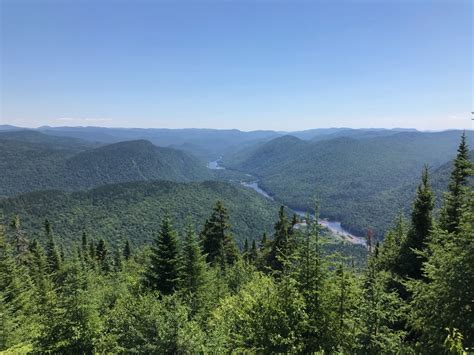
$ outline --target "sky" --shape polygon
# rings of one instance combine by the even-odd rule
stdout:
[[[112,127],[219,128],[291,130],[331,127],[408,127],[427,130],[455,128],[472,129],[473,93],[473,6],[470,0],[429,1],[415,0],[345,1],[197,0],[192,1],[44,0],[0,0],[1,22],[0,123],[27,127],[50,126],[101,126]]]

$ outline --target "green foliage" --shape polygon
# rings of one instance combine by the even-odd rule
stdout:
[[[458,149],[458,153],[454,162],[454,168],[451,173],[451,177],[448,187],[448,191],[444,197],[444,202],[440,220],[441,227],[451,233],[456,231],[456,227],[460,226],[460,222],[464,201],[463,199],[466,194],[466,190],[470,181],[468,177],[472,176],[472,164],[469,158],[469,153],[465,133],[464,131]]]
[[[64,144],[58,144],[55,140],[45,139],[48,143],[33,143],[21,140],[5,139],[0,134],[0,149],[2,153],[0,160],[0,196],[11,196],[16,194],[47,189],[59,189],[65,191],[73,191],[91,188],[107,184],[135,181],[167,180],[184,182],[209,180],[213,177],[210,171],[196,158],[178,150],[154,146],[148,141],[142,140],[122,142],[94,148],[92,144],[79,146],[73,140],[69,147]]]
[[[222,203],[217,203],[205,225],[202,242],[215,256],[208,264],[189,220],[182,244],[172,226],[172,221],[182,222],[181,218],[161,215],[161,223],[154,247],[137,246],[132,255],[126,236],[117,244],[107,242],[105,238],[80,232],[73,241],[61,240],[70,249],[60,257],[50,222],[45,223],[43,236],[46,252],[36,239],[30,239],[15,217],[7,239],[0,228],[0,351],[10,353],[204,353],[252,352],[273,353],[348,353],[352,354],[439,353],[463,354],[473,350],[474,248],[474,193],[468,184],[461,191],[459,217],[451,232],[432,218],[433,198],[425,169],[418,191],[409,226],[400,213],[382,245],[376,244],[367,263],[358,264],[341,254],[349,245],[334,242],[317,223],[318,205],[314,218],[306,217],[304,223],[289,222],[282,208],[278,216],[274,238],[268,240],[265,233],[258,247],[253,237],[251,248],[247,242],[242,257],[236,249],[230,232],[232,221]],[[406,261],[420,257],[422,277],[414,277],[400,261],[419,267]],[[180,184],[158,183],[171,190],[168,196],[180,198]],[[226,184],[212,183],[213,188],[240,190]],[[133,204],[129,198],[121,207]],[[230,263],[229,250],[235,255]]]
[[[425,260],[421,254],[421,252],[426,246],[429,240],[429,236],[433,226],[433,220],[432,211],[434,207],[434,199],[429,182],[428,171],[425,166],[422,176],[422,181],[418,187],[417,191],[417,195],[413,205],[413,210],[411,216],[411,226],[406,237],[401,244],[399,254],[398,263],[397,267],[401,276],[419,279],[422,275],[422,264]]]
[[[201,238],[203,246],[203,250],[206,256],[207,261],[212,264],[232,264],[238,259],[238,252],[233,237],[229,232],[230,228],[228,212],[221,201],[217,201],[209,220],[208,218],[201,233]]]
[[[152,253],[150,257],[149,269],[146,275],[145,283],[147,287],[154,291],[158,291],[164,295],[168,295],[176,291],[179,285],[180,267],[180,259],[176,232],[174,230],[171,223],[170,217],[166,215],[162,222],[160,231],[155,240],[155,243],[151,249]]]
[[[381,237],[388,228],[400,209],[408,212],[413,196],[413,190],[418,178],[417,174],[425,164],[435,169],[451,160],[460,135],[458,130],[436,133],[406,132],[383,137],[361,138],[341,138],[313,141],[304,141],[291,136],[280,137],[230,156],[225,156],[222,163],[227,168],[251,174],[259,178],[259,185],[279,201],[296,210],[310,210],[313,206],[312,196],[317,192],[322,206],[321,214],[330,219],[342,221],[343,226],[357,234],[364,235],[367,227],[371,226],[377,235]],[[436,192],[439,196],[446,186],[441,184]],[[448,173],[447,169],[443,169],[442,174]],[[467,139],[472,139],[472,133]],[[439,178],[444,180],[444,175]]]
[[[0,200],[0,216],[3,211],[5,224],[10,222],[13,216],[19,215],[22,220],[22,227],[25,235],[45,241],[45,235],[37,232],[42,228],[45,217],[55,223],[55,237],[65,246],[71,246],[84,231],[91,238],[98,240],[102,238],[112,247],[116,247],[119,241],[129,239],[133,247],[151,243],[155,231],[159,229],[159,223],[167,210],[175,222],[177,230],[184,230],[186,218],[191,217],[194,224],[200,229],[210,210],[218,200],[224,201],[231,212],[229,216],[229,221],[232,227],[230,231],[241,247],[245,238],[253,239],[258,238],[266,231],[270,231],[279,207],[276,204],[245,188],[221,182],[187,183],[177,183],[162,181],[155,182],[138,182],[104,186],[89,191],[70,193],[55,191],[32,193],[9,199]]]

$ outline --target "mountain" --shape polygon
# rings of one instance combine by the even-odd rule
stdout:
[[[404,202],[390,194],[400,188],[408,185],[416,186],[424,164],[428,164],[432,169],[436,169],[454,157],[461,133],[460,131],[447,131],[438,133],[406,132],[372,138],[359,138],[341,137],[333,139],[316,141],[305,141],[289,136],[284,136],[250,149],[244,150],[232,156],[223,157],[222,164],[228,168],[254,175],[259,181],[259,185],[279,201],[295,209],[302,210],[311,209],[315,195],[321,199],[322,216],[342,221],[344,227],[359,235],[364,234],[367,228],[373,228],[379,236],[390,224],[397,210],[404,208]],[[388,195],[392,197],[391,209],[387,209],[384,201]],[[468,140],[471,147],[473,142],[472,132],[468,132]]]
[[[279,133],[272,131],[259,131],[245,132],[234,129],[228,130],[206,129],[157,129],[123,128],[85,127],[53,127],[43,126],[37,130],[51,135],[72,137],[108,143],[114,143],[127,140],[131,140],[146,139],[158,146],[166,147],[170,147],[189,152],[198,157],[206,161],[213,160],[224,154],[229,154],[234,152],[244,146],[271,139],[280,135]]]
[[[157,147],[145,140],[129,141],[99,147],[95,144],[76,139],[50,136],[37,132],[14,132],[15,134],[0,134],[0,146],[2,153],[0,157],[0,196],[10,196],[21,193],[46,189],[56,189],[71,191],[90,188],[105,184],[132,181],[163,180],[179,181],[183,182],[208,180],[213,178],[212,174],[200,161],[184,152],[169,148]]]
[[[249,189],[227,183],[214,181],[186,183],[179,183],[167,181],[156,181],[154,182],[134,182],[102,186],[91,190],[71,193],[56,191],[44,191],[25,194],[11,198],[0,199],[0,212],[5,218],[5,225],[16,213],[21,217],[23,228],[29,237],[43,239],[42,224],[46,218],[53,222],[55,234],[65,246],[73,246],[75,241],[79,241],[83,230],[95,238],[103,237],[112,245],[119,243],[126,238],[130,238],[133,244],[138,245],[150,242],[157,232],[162,218],[166,212],[170,213],[178,229],[182,231],[187,217],[191,217],[196,226],[200,229],[205,220],[210,214],[213,206],[217,200],[223,201],[230,213],[230,222],[237,241],[242,246],[244,238],[259,239],[264,231],[271,232],[278,215],[278,205]]]

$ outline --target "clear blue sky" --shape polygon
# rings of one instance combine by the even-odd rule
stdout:
[[[470,128],[473,102],[473,51],[472,24],[473,10],[471,1],[410,1],[406,0],[380,1],[238,1],[83,1],[1,0],[1,123],[33,127],[43,125],[84,125],[134,127],[194,127],[290,130],[323,127],[413,127],[423,129]]]

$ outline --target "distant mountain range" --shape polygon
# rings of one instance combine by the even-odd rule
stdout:
[[[148,140],[157,146],[170,147],[189,152],[201,159],[207,161],[216,159],[220,156],[232,154],[242,149],[259,143],[263,143],[275,138],[290,134],[298,138],[306,140],[317,139],[327,139],[345,136],[385,136],[402,132],[408,129],[360,129],[340,128],[327,128],[290,132],[263,130],[246,132],[234,129],[230,130],[204,129],[151,129],[129,128],[81,127],[55,127],[43,126],[34,130],[50,135],[66,137],[71,137],[94,142],[109,143],[114,143],[129,140]],[[0,131],[20,130],[24,128],[7,125],[0,125]]]

